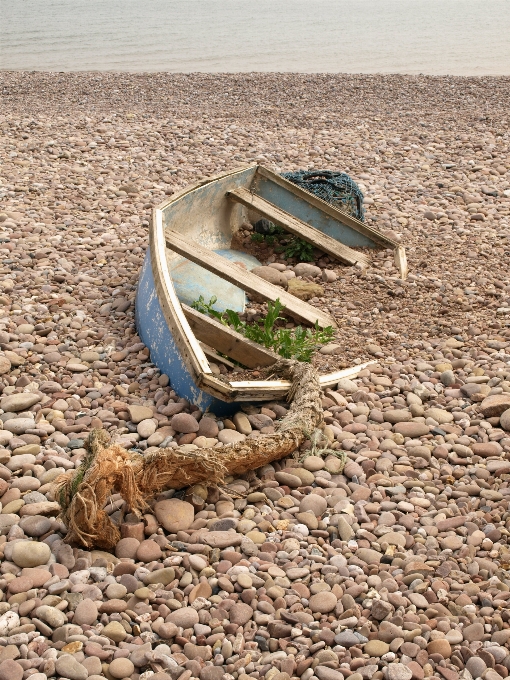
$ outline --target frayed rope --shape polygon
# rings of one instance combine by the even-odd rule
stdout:
[[[108,434],[103,430],[94,430],[89,434],[88,453],[81,466],[76,470],[59,476],[54,482],[54,494],[61,506],[61,518],[68,530],[66,541],[90,548],[96,546],[105,549],[112,549],[120,538],[119,530],[103,508],[112,494],[120,494],[131,512],[139,515],[147,506],[148,502],[164,489],[178,489],[196,484],[221,485],[227,475],[238,475],[285,457],[295,452],[307,437],[307,432],[314,432],[322,422],[321,391],[317,372],[311,365],[282,359],[273,367],[276,372],[293,381],[289,396],[293,400],[288,412],[281,422],[276,424],[278,432],[215,449],[199,449],[195,451],[167,448],[144,456],[128,452],[118,444],[111,444]]]

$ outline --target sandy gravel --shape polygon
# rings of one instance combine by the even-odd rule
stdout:
[[[510,673],[509,553],[510,397],[510,223],[509,79],[383,76],[42,74],[2,72],[0,120],[0,592],[0,680],[97,679],[302,680],[500,680]],[[154,501],[142,519],[132,515],[119,496],[111,496],[107,511],[121,526],[122,540],[110,554],[68,546],[50,483],[60,473],[80,466],[89,429],[103,426],[128,447],[151,452],[162,446],[220,447],[274,432],[286,410],[282,404],[246,408],[228,420],[206,416],[172,390],[171,377],[159,374],[134,329],[133,300],[144,253],[150,207],[194,180],[256,160],[282,172],[299,168],[332,168],[348,171],[365,191],[368,222],[406,244],[411,275],[401,282],[387,252],[379,253],[366,273],[318,258],[319,267],[336,275],[317,302],[336,317],[340,328],[330,354],[320,355],[330,370],[370,357],[380,362],[324,394],[324,433],[332,452],[311,456],[308,444],[291,459],[265,467],[199,497],[168,492]]]

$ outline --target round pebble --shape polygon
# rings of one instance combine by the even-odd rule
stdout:
[[[74,611],[73,623],[80,626],[84,624],[91,625],[98,619],[98,609],[96,604],[92,599],[87,598],[80,601],[77,605]]]
[[[309,606],[313,613],[317,612],[323,614],[331,612],[335,608],[337,603],[337,599],[335,595],[331,592],[325,592],[323,591],[311,596],[309,600]]]
[[[189,414],[184,413],[180,413],[173,416],[171,420],[171,426],[176,432],[187,433],[194,433],[199,431],[199,425],[195,418]]]
[[[12,560],[17,566],[25,568],[36,567],[46,564],[48,562],[51,553],[50,548],[47,544],[33,541],[19,541],[14,546],[12,550]]]
[[[0,664],[0,680],[22,680],[23,676],[23,667],[13,659],[4,659]]]
[[[113,677],[118,679],[127,678],[131,676],[135,669],[134,665],[129,659],[125,658],[116,658],[109,664],[108,669],[109,674]]]

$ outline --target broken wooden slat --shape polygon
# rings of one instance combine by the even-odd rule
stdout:
[[[394,252],[394,258],[395,264],[400,273],[400,277],[403,281],[407,278],[408,272],[408,267],[406,253],[404,246],[398,246]]]
[[[235,401],[239,402],[268,401],[284,399],[286,398],[292,386],[290,382],[283,380],[278,380],[274,378],[270,380],[260,381],[248,381],[230,382],[230,385],[235,395]]]
[[[217,352],[216,350],[210,347],[204,343],[200,342],[199,344],[207,357],[217,363],[222,363],[230,368],[234,368],[235,364],[225,357]]]
[[[321,329],[328,326],[337,327],[334,319],[327,314],[292,295],[283,289],[268,282],[212,251],[205,248],[194,242],[190,242],[177,232],[167,229],[165,234],[167,246],[175,252],[235,285],[249,293],[273,301],[280,300],[286,313],[300,321],[313,325],[317,322]]]
[[[378,360],[372,360],[344,369],[342,369],[333,373],[326,374],[319,377],[319,381],[321,388],[332,387],[341,379],[354,377],[367,367],[378,364]]]
[[[227,197],[234,201],[254,210],[261,215],[294,235],[303,239],[322,251],[351,266],[357,264],[363,267],[368,265],[369,259],[365,254],[354,250],[290,214],[261,197],[251,193],[248,189],[241,187],[227,193]]]
[[[279,357],[274,353],[258,344],[247,339],[245,337],[214,319],[207,316],[184,304],[182,304],[183,311],[192,330],[197,339],[249,368],[263,367],[273,365]]]
[[[288,392],[291,387],[291,383],[287,381],[274,379],[263,381],[231,381],[230,385],[236,393],[236,401],[257,401],[283,398]],[[356,377],[362,370],[379,362],[373,360],[332,373],[320,376],[319,381],[322,389],[336,385],[340,379]]]

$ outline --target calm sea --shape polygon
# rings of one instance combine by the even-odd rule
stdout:
[[[258,71],[404,73],[475,75],[510,75],[510,0],[0,0],[0,69],[47,70],[121,70],[125,71],[220,72]]]

